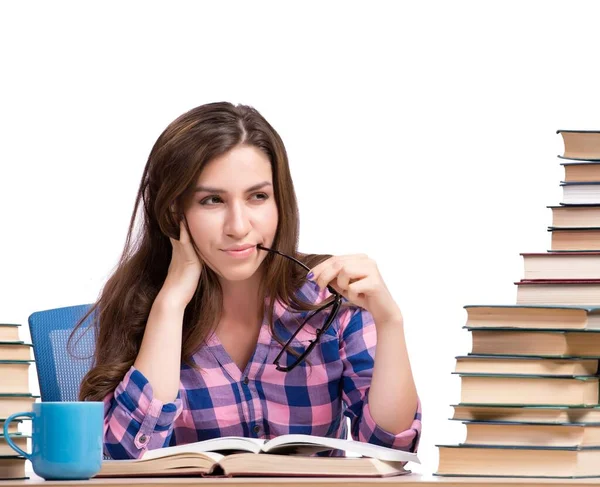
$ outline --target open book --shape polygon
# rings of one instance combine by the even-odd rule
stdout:
[[[192,475],[241,476],[353,476],[383,477],[410,473],[403,467],[406,462],[420,463],[416,454],[357,441],[297,434],[281,435],[271,440],[240,437],[223,437],[187,444],[146,451],[141,458],[133,460],[105,460],[97,477]],[[358,457],[319,457],[310,455],[329,450],[341,450]]]

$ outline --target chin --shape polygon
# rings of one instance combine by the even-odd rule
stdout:
[[[217,273],[224,279],[228,281],[243,281],[249,279],[253,277],[257,271],[259,267],[254,264],[247,264],[249,265],[237,266],[238,267],[230,266],[220,266]]]
[[[225,272],[221,273],[222,278],[228,281],[235,282],[244,281],[249,279],[256,273],[254,272],[233,272],[229,271],[231,272]]]

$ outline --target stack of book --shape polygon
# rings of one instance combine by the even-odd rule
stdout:
[[[31,394],[29,386],[29,369],[32,362],[31,355],[31,345],[19,340],[19,324],[0,324],[0,480],[25,478],[25,458],[19,455],[9,446],[4,437],[4,421],[13,413],[32,410],[32,405],[37,397]],[[29,435],[23,434],[20,430],[22,426],[22,420],[11,421],[9,428],[9,435],[14,443],[22,449],[27,452]]]
[[[439,445],[438,476],[549,477],[567,478],[600,476],[600,405],[598,368],[600,356],[600,131],[559,131],[566,145],[562,163],[566,178],[561,183],[564,198],[560,205],[552,206],[551,249],[544,253],[523,253],[524,277],[517,283],[516,305],[466,305],[467,319],[466,328],[472,335],[472,349],[468,355],[456,357],[456,373],[461,381],[461,402],[455,405],[453,418],[466,424],[466,440],[458,445]]]

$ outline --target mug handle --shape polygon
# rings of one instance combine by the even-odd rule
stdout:
[[[10,415],[4,422],[4,427],[3,431],[5,440],[11,448],[29,460],[31,460],[31,454],[24,451],[14,444],[11,438],[8,433],[8,427],[10,422],[15,419],[21,417],[27,417],[33,420],[34,416],[34,412],[21,412]]]

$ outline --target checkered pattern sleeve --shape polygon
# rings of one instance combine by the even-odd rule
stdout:
[[[104,397],[105,412],[104,417],[104,453],[111,459],[129,459],[138,458],[148,449],[152,449],[168,446],[172,435],[174,422],[181,413],[182,407],[179,392],[174,402],[164,403],[153,397],[152,387],[144,375],[132,365],[115,391]]]

